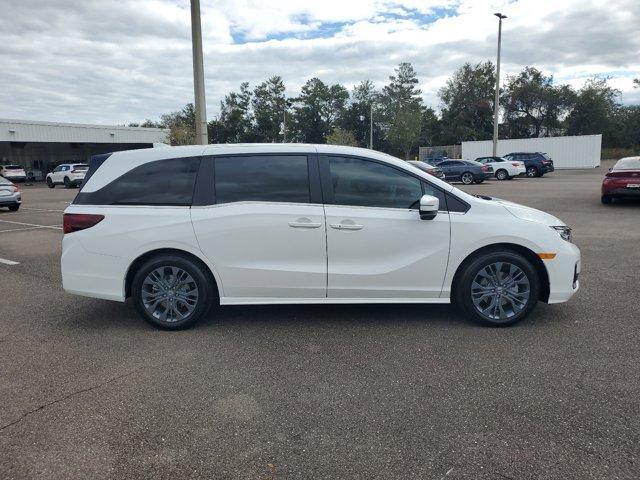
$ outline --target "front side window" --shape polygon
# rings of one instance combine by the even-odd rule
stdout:
[[[147,163],[133,169],[95,192],[79,193],[74,203],[94,205],[146,205],[169,206],[186,206],[191,205],[196,177],[200,162],[200,157],[161,160]]]
[[[310,203],[309,179],[307,157],[303,155],[272,156],[266,155],[248,156],[220,157],[215,159],[215,196],[217,204],[246,201],[281,202],[292,203]]]
[[[341,205],[375,207],[398,208],[406,209],[416,208],[422,193],[422,188],[420,180],[397,169],[375,162],[361,159],[344,157],[329,157],[329,166],[334,197],[334,204]]]

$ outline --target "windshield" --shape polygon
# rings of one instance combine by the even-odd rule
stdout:
[[[18,165],[6,165],[4,168],[8,170],[21,170],[24,168]]]

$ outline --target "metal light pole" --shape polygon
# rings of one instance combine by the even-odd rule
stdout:
[[[200,0],[191,0],[192,49],[193,57],[194,90],[195,96],[195,123],[196,135],[195,144],[208,145],[208,138],[206,114],[206,108],[204,78],[202,38],[200,12]]]
[[[507,16],[500,13],[493,14],[499,18],[498,41],[497,55],[496,74],[495,100],[494,103],[494,118],[493,141],[493,156],[497,156],[498,128],[499,99],[500,75],[500,66],[501,44],[501,34],[502,20],[507,18]]]
[[[373,149],[373,105],[371,102],[370,107],[370,137],[369,148],[372,149]]]

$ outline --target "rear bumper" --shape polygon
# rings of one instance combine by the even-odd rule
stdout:
[[[6,196],[0,196],[0,205],[6,206],[7,205],[12,205],[21,204],[21,194],[19,193],[14,193],[14,194]]]
[[[8,180],[14,182],[25,182],[26,180],[26,176],[3,176]]]
[[[63,244],[61,262],[61,268],[63,288],[66,292],[78,295],[124,302],[125,298],[124,285],[128,264],[124,258],[92,253],[85,250],[74,234],[68,234],[63,237]]]
[[[616,185],[604,186],[607,184],[603,184],[602,195],[606,195],[611,197],[624,198],[640,198],[640,188],[629,188],[625,186]]]

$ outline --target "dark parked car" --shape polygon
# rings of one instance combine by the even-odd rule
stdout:
[[[439,168],[422,161],[408,161],[408,163],[442,180],[445,180],[445,176],[443,171]]]
[[[493,175],[493,171],[492,167],[478,163],[478,162],[466,160],[454,160],[448,159],[437,164],[436,166],[444,172],[445,180],[450,181],[460,181],[466,185],[474,183],[481,183],[485,180],[491,178]]]
[[[503,158],[509,161],[517,161],[524,162],[526,169],[526,175],[529,177],[542,177],[545,173],[554,172],[554,167],[553,160],[546,153],[538,152],[515,152],[505,155]]]

